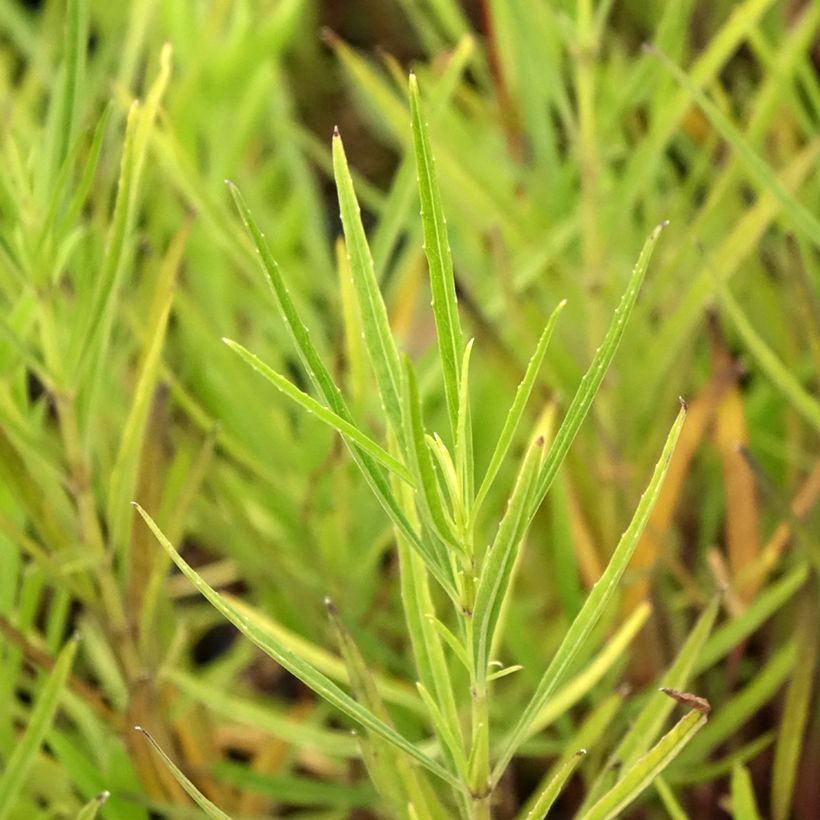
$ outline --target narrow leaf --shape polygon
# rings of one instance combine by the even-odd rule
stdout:
[[[84,805],[76,815],[75,820],[94,820],[102,806],[106,803],[110,795],[109,791],[103,791]]]
[[[664,67],[697,104],[716,129],[737,154],[757,183],[765,190],[769,191],[778,201],[795,226],[820,248],[820,222],[814,214],[804,206],[780,183],[770,167],[759,157],[740,131],[720,109],[689,76],[663,54],[653,49]]]
[[[816,430],[820,432],[820,403],[800,383],[790,369],[786,367],[759,334],[732,295],[726,286],[720,288],[721,307],[726,312],[745,345],[765,375],[790,403]]]
[[[776,743],[772,779],[771,804],[771,816],[776,820],[785,820],[790,816],[798,767],[803,749],[803,740],[810,718],[814,677],[817,657],[817,608],[815,599],[808,595],[804,601],[797,629],[798,662],[795,667],[786,695]]]
[[[494,771],[494,782],[499,778],[521,742],[528,734],[531,723],[543,708],[555,690],[572,660],[584,644],[615,592],[622,576],[627,567],[659,493],[676,443],[686,416],[686,408],[683,404],[671,429],[649,485],[642,496],[632,520],[620,540],[605,571],[588,596],[581,610],[566,633],[564,639],[540,681],[533,697],[516,724],[509,742]]]
[[[332,411],[301,390],[285,377],[275,371],[237,342],[224,337],[223,341],[247,363],[288,397],[298,404],[306,411],[335,430],[346,439],[371,456],[404,481],[412,485],[414,480],[406,467],[353,424]]]
[[[553,311],[542,332],[532,356],[527,366],[524,377],[518,386],[514,399],[506,418],[475,500],[473,515],[477,514],[498,472],[511,443],[539,372],[559,315],[567,303],[564,299]]]
[[[366,728],[383,737],[451,785],[458,786],[458,782],[450,773],[358,703],[322,673],[307,663],[269,633],[264,631],[240,613],[202,579],[200,575],[183,559],[151,518],[136,502],[131,502],[173,561],[201,594],[228,620],[245,636],[283,667],[331,704]]]
[[[618,783],[583,815],[579,820],[606,820],[619,816],[623,809],[636,799],[675,758],[707,721],[707,715],[696,710],[692,710],[685,716],[643,757],[632,766]]]
[[[390,327],[386,308],[378,285],[371,253],[361,220],[360,211],[341,138],[336,128],[332,142],[333,166],[347,251],[350,272],[368,352],[380,394],[388,420],[397,434],[401,431],[401,413],[400,362]]]
[[[409,81],[411,116],[418,177],[425,253],[428,261],[432,299],[445,392],[452,433],[455,438],[458,425],[460,371],[462,351],[462,334],[458,312],[452,259],[435,166],[427,125],[420,107],[419,90],[415,75],[411,74]]]
[[[480,679],[486,674],[488,657],[503,602],[508,592],[513,569],[525,531],[525,519],[543,454],[544,440],[540,436],[528,450],[504,515],[495,538],[482,564],[473,611],[473,651],[475,673]]]
[[[340,392],[311,340],[309,330],[300,317],[276,262],[273,257],[264,235],[256,223],[250,210],[236,187],[226,180],[247,232],[255,246],[261,268],[282,313],[282,317],[294,343],[301,361],[309,377],[329,408],[337,415],[355,427],[354,421]],[[401,509],[387,481],[370,455],[353,445],[349,449],[359,469],[385,511],[399,531],[406,537],[411,547],[420,554],[429,570],[447,592],[453,600],[457,599],[457,592],[451,574],[425,540],[422,540]]]
[[[575,754],[564,761],[544,789],[539,795],[533,807],[526,816],[528,820],[543,820],[547,815],[555,800],[575,770],[587,753],[585,749],[580,749]]]
[[[60,699],[71,669],[78,643],[78,637],[74,635],[59,654],[52,671],[39,693],[29,716],[27,728],[21,740],[15,744],[0,778],[0,820],[4,820],[10,816],[57,711]]]
[[[408,450],[416,484],[422,491],[417,497],[423,520],[436,534],[438,538],[457,548],[461,547],[447,518],[431,454],[426,442],[421,402],[415,371],[409,358],[404,355],[404,427],[408,433]]]
[[[638,292],[645,276],[652,253],[659,237],[667,222],[657,226],[645,243],[603,342],[599,348],[582,380],[563,421],[541,471],[537,491],[531,504],[530,517],[534,516],[550,487],[584,419],[614,357],[637,299]]]
[[[135,726],[134,729],[144,735],[159,756],[163,761],[177,782],[181,785],[184,790],[205,813],[210,818],[217,820],[231,820],[230,816],[222,811],[203,795],[190,779],[184,774],[164,751],[148,731],[140,726]]]
[[[733,820],[761,820],[761,816],[757,808],[752,780],[748,770],[742,763],[736,763],[733,768],[731,782],[731,803]]]

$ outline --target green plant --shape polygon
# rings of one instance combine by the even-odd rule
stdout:
[[[37,11],[0,3],[0,86],[7,116],[0,162],[0,797],[5,816],[188,817],[201,806],[237,817],[304,812],[310,816],[432,814],[680,816],[729,803],[735,817],[756,817],[768,792],[772,817],[804,816],[816,740],[816,547],[810,533],[820,481],[816,459],[820,321],[817,306],[818,85],[811,58],[820,11],[757,0],[696,4],[488,2],[482,19],[471,21],[454,1],[374,3],[370,22],[399,13],[426,101],[427,129],[414,87],[409,128],[405,68],[387,51],[379,62],[330,31],[317,45],[318,1],[114,3],[52,0]],[[658,687],[707,695],[716,708],[708,721],[697,709],[668,726],[675,704]],[[335,180],[345,237],[333,250],[336,205],[324,201],[324,178]],[[280,662],[226,636],[225,614]],[[687,424],[669,429],[668,400],[688,396]],[[329,152],[323,139],[334,117],[347,137]],[[206,604],[172,562],[177,559],[216,607]],[[136,497],[163,544],[128,506]],[[654,226],[662,215],[673,221],[656,248]],[[636,295],[653,247],[652,273]],[[349,29],[355,43],[378,39]]]

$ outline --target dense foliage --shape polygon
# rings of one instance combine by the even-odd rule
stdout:
[[[758,1],[660,3],[524,0],[362,0],[340,4],[309,0],[0,2],[0,88],[4,112],[0,180],[0,818],[298,817],[660,817],[813,818],[820,800],[820,711],[816,694],[820,372],[819,3]]]

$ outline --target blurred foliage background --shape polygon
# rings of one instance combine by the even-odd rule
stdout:
[[[407,71],[414,67],[425,95],[455,262],[462,321],[475,342],[473,397],[476,462],[485,465],[546,317],[563,297],[569,300],[536,388],[528,428],[549,430],[567,403],[602,337],[644,238],[660,220],[671,220],[613,368],[527,543],[500,651],[523,670],[500,683],[494,723],[512,722],[627,524],[683,394],[691,412],[667,481],[601,639],[639,612],[631,638],[577,700],[527,744],[498,790],[496,816],[514,817],[549,767],[586,726],[597,733],[555,816],[572,816],[649,689],[677,655],[699,613],[722,591],[718,624],[695,667],[695,689],[716,708],[712,721],[629,817],[723,816],[733,771],[745,773],[763,816],[814,818],[820,801],[820,705],[816,696],[820,352],[819,4],[768,0],[663,3],[513,0],[349,0],[156,0],[80,3],[82,27],[72,32],[63,2],[0,2],[0,300],[0,756],[6,771],[62,646],[75,630],[82,636],[54,718],[46,722],[1,817],[72,817],[102,789],[112,792],[100,815],[120,819],[193,814],[186,797],[132,726],[145,725],[211,799],[236,816],[372,817],[381,811],[343,720],[232,631],[168,562],[127,502],[137,498],[211,585],[250,603],[329,675],[341,676],[321,601],[331,595],[385,689],[396,722],[409,737],[425,737],[400,605],[393,531],[330,431],[290,406],[220,342],[227,335],[305,385],[223,181],[230,178],[247,197],[320,347],[360,418],[380,433],[382,413],[345,329],[335,242],[340,231],[328,149],[334,124],[344,137],[395,333],[420,366],[427,415],[436,430],[447,417],[437,375],[405,92]],[[487,538],[506,496],[500,492],[487,505]]]

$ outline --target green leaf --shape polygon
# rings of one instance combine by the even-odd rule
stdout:
[[[674,707],[674,702],[662,692],[653,693],[632,724],[629,731],[617,748],[613,756],[626,770],[647,749],[656,738],[668,716]],[[669,669],[661,677],[661,686],[678,690],[685,690],[689,683],[696,660],[699,656],[715,622],[719,608],[719,599],[716,595],[702,613]]]
[[[742,764],[736,763],[732,770],[731,787],[731,803],[733,820],[762,820],[757,808],[752,781],[748,769]]]
[[[820,223],[813,213],[801,204],[779,181],[771,169],[758,155],[729,117],[722,112],[690,77],[663,54],[655,50],[662,64],[698,105],[714,127],[729,144],[743,162],[753,178],[763,189],[771,192],[796,227],[814,242],[815,246],[820,247]]]
[[[271,368],[237,342],[224,337],[223,341],[248,364],[287,396],[302,407],[306,411],[335,430],[347,440],[358,447],[410,485],[414,484],[413,478],[405,466],[353,424],[335,413],[302,391],[286,378]]]
[[[427,806],[428,798],[419,780],[417,771],[409,765],[406,759],[389,741],[371,731],[363,742],[370,746],[367,757],[369,772],[382,793],[389,797],[397,809],[401,808],[409,801],[428,814],[432,814],[431,808]],[[347,667],[353,693],[359,703],[385,725],[392,728],[391,719],[380,697],[373,677],[359,649],[342,620],[335,606],[330,599],[326,597],[325,606],[339,649]],[[424,697],[427,692],[420,692],[422,699],[429,708],[429,702]],[[435,719],[441,715],[435,714],[434,721],[438,729],[439,723]]]
[[[645,624],[652,612],[652,606],[647,602],[643,602],[632,611],[627,619],[605,643],[600,652],[583,666],[585,667],[551,696],[542,710],[534,719],[530,731],[530,735],[539,732],[551,725],[563,715],[569,713],[573,706],[582,700],[614,665],[623,659],[627,654],[629,645]]]
[[[264,704],[223,689],[197,676],[173,669],[167,669],[162,676],[179,689],[181,694],[192,699],[214,713],[229,720],[258,729],[297,747],[320,751],[329,756],[345,758],[357,757],[357,744],[346,732],[323,729],[302,718],[291,717],[268,702]]]
[[[494,540],[482,564],[473,609],[473,640],[472,650],[475,673],[480,681],[487,673],[488,657],[504,599],[508,593],[510,581],[520,545],[526,530],[525,517],[543,455],[544,445],[543,438],[539,437],[530,447],[525,457],[504,515]]]
[[[199,790],[164,751],[148,731],[140,726],[133,727],[146,738],[170,771],[177,782],[181,785],[184,790],[205,813],[210,818],[214,820],[231,820],[230,816],[221,810],[202,794]]]
[[[461,743],[461,739],[452,730],[451,724],[446,720],[435,700],[421,682],[417,682],[417,688],[421,697],[427,708],[436,729],[438,735],[447,748],[461,778],[466,782],[469,776],[468,765]]]
[[[816,430],[820,433],[820,403],[797,380],[790,369],[786,367],[757,332],[741,308],[735,300],[727,287],[723,286],[720,290],[721,308],[727,314],[746,347],[765,375],[790,403]]]
[[[338,416],[355,427],[354,421],[340,392],[312,342],[308,328],[302,321],[290,296],[286,285],[263,234],[238,189],[231,183],[226,181],[241,216],[244,225],[256,248],[260,265],[272,292],[282,312],[282,317],[297,349],[298,354],[309,377],[329,408]],[[452,598],[457,600],[457,593],[454,582],[448,569],[442,566],[437,555],[426,541],[421,539],[400,507],[385,478],[370,455],[352,444],[350,451],[363,476],[393,523],[424,560],[426,566]]]
[[[4,820],[9,816],[14,807],[52,723],[71,669],[78,643],[78,636],[74,635],[68,642],[59,654],[52,670],[37,697],[28,719],[25,733],[20,741],[15,744],[0,778],[0,820]]]
[[[432,151],[427,126],[420,107],[419,90],[415,75],[411,74],[409,81],[410,103],[414,145],[418,175],[424,245],[429,270],[433,310],[437,332],[439,354],[452,433],[454,438],[458,427],[460,371],[462,352],[462,334],[458,313],[452,258]]]
[[[103,791],[84,805],[76,815],[75,820],[94,820],[100,809],[107,801],[110,795],[109,791]]]
[[[59,115],[57,121],[56,133],[58,141],[58,147],[54,168],[59,169],[69,153],[69,148],[77,128],[79,103],[78,95],[82,82],[85,65],[88,17],[87,0],[68,0],[66,12],[62,85],[59,95],[55,95],[54,103],[59,104]]]
[[[563,761],[549,782],[538,796],[536,802],[526,816],[527,820],[543,820],[547,815],[555,800],[575,770],[587,753],[585,749],[580,749],[573,755]]]
[[[228,620],[244,635],[273,659],[332,705],[366,728],[383,737],[445,781],[458,788],[458,782],[452,774],[422,752],[405,738],[358,703],[322,673],[306,662],[269,633],[264,631],[240,613],[202,579],[200,575],[183,559],[150,517],[136,502],[131,502],[173,561],[201,594]]]
[[[468,521],[473,500],[475,472],[472,424],[469,389],[470,358],[475,339],[470,339],[465,348],[462,363],[459,391],[459,408],[455,444],[455,462],[460,481],[459,489],[461,502],[455,511],[456,520],[459,524],[459,531],[466,535],[468,530]]]
[[[426,441],[422,407],[415,371],[409,358],[405,354],[403,358],[404,368],[403,393],[405,397],[404,408],[404,427],[408,435],[408,450],[416,486],[422,490],[417,496],[423,522],[432,529],[439,539],[457,549],[464,549],[459,542],[447,517],[431,454]],[[447,560],[447,556],[443,549],[438,548],[439,560],[444,564]]]
[[[517,387],[516,393],[506,418],[475,500],[473,515],[476,516],[494,481],[511,443],[539,372],[559,315],[567,303],[564,299],[553,311],[542,332],[532,356],[527,366],[524,377]]]
[[[549,453],[541,469],[537,490],[531,504],[530,519],[534,516],[550,487],[584,419],[614,357],[633,309],[653,251],[659,237],[667,222],[657,226],[645,243],[603,342],[599,348],[581,382],[555,438]]]
[[[560,646],[542,677],[532,698],[517,723],[493,774],[493,781],[497,782],[522,740],[528,735],[532,723],[544,707],[560,682],[570,663],[584,644],[615,592],[622,576],[627,567],[659,494],[669,463],[686,416],[685,404],[681,409],[671,429],[649,485],[642,496],[632,520],[623,535],[599,581],[594,586],[578,615],[565,634]]]
[[[655,778],[654,785],[656,790],[667,812],[672,820],[688,820],[688,816],[686,812],[680,804],[671,788],[666,782],[662,775]]]
[[[746,609],[738,616],[721,625],[710,637],[696,661],[694,674],[698,675],[708,669],[728,654],[731,649],[741,643],[785,604],[805,582],[808,575],[808,567],[802,563],[785,576],[761,591]]]
[[[795,640],[789,640],[778,649],[771,658],[746,686],[716,713],[707,730],[700,735],[681,761],[690,766],[692,762],[705,759],[710,751],[728,738],[743,725],[770,700],[788,676],[797,659],[797,649]]]
[[[397,435],[401,430],[401,371],[399,357],[391,331],[386,308],[379,287],[370,250],[361,220],[360,208],[356,196],[343,145],[339,132],[335,129],[332,143],[333,163],[342,223],[345,236],[349,267],[369,357],[374,371],[379,392],[388,419]]]
[[[128,523],[130,518],[127,501],[132,497],[151,404],[157,385],[162,351],[174,296],[174,286],[185,248],[188,231],[184,226],[173,239],[158,275],[152,304],[147,318],[144,342],[137,371],[136,382],[129,412],[120,436],[120,443],[109,484],[107,519],[111,531],[109,540],[114,550],[122,550],[127,537]]]
[[[795,666],[787,691],[776,742],[772,778],[771,805],[771,815],[774,820],[786,820],[790,816],[798,767],[803,747],[803,741],[810,718],[814,677],[816,671],[817,649],[817,608],[815,599],[809,595],[804,601],[797,628],[797,654],[799,661]]]
[[[693,709],[685,716],[644,756],[637,761],[624,775],[621,780],[583,815],[579,820],[606,820],[619,816],[623,809],[635,800],[673,760],[707,722],[707,715]]]

